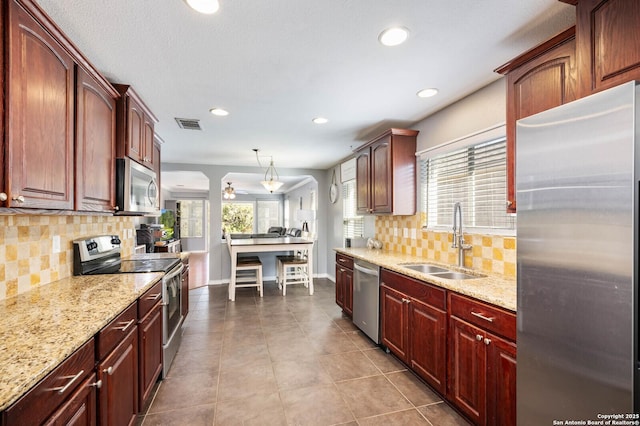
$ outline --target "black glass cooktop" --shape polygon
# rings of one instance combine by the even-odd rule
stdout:
[[[180,260],[176,258],[166,258],[162,259],[129,260],[122,260],[118,273],[131,273],[154,272],[168,272],[180,263]]]

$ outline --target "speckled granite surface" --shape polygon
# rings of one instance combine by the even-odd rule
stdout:
[[[488,276],[476,279],[462,280],[452,280],[439,278],[433,275],[429,275],[406,268],[401,264],[416,263],[428,263],[467,273],[478,274],[474,271],[436,263],[423,258],[380,250],[361,248],[336,248],[334,251],[373,263],[382,267],[438,286],[453,291],[502,307],[515,312],[517,307],[517,280],[509,280],[493,276]]]
[[[86,276],[73,276],[45,285],[11,298],[0,301],[0,411],[5,409],[107,324],[162,277],[163,273],[144,273]]]

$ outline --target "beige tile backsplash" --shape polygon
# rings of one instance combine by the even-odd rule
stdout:
[[[44,285],[71,275],[73,271],[73,259],[72,240],[102,234],[119,235],[122,241],[122,256],[132,255],[135,235],[135,225],[134,218],[128,217],[78,215],[0,215],[0,300],[20,294],[40,285]],[[53,253],[54,236],[60,236],[60,253]]]
[[[442,263],[453,265],[457,265],[457,249],[451,248],[452,240],[452,232],[443,232],[423,231],[422,226],[426,218],[424,214],[419,214],[412,216],[377,216],[375,224],[376,238],[382,241],[384,249],[399,253],[409,254]],[[465,242],[472,245],[472,249],[465,252],[465,266],[484,273],[515,279],[516,275],[516,237],[472,234],[465,234]]]

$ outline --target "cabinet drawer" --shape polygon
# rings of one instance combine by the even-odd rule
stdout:
[[[479,327],[505,337],[513,341],[516,341],[516,315],[513,313],[454,293],[450,293],[450,314],[466,321]]]
[[[381,270],[381,283],[404,294],[438,309],[446,310],[446,290],[412,278],[383,269]]]
[[[68,398],[89,374],[93,372],[95,343],[93,337],[73,353],[34,387],[4,412],[3,426],[40,424],[53,413],[56,408]]]
[[[154,307],[156,303],[162,299],[162,280],[154,285],[141,296],[138,300],[138,319],[144,318],[150,310]]]
[[[337,264],[350,269],[353,269],[353,258],[339,253],[336,253],[336,262]]]
[[[134,302],[117,317],[100,331],[97,336],[97,360],[100,360],[107,356],[112,349],[116,347],[125,336],[127,336],[131,329],[135,327],[137,323],[137,302]]]

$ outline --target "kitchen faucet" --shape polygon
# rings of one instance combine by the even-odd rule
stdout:
[[[452,248],[458,248],[458,267],[464,267],[464,251],[472,248],[471,244],[465,244],[464,241],[463,228],[462,224],[463,222],[461,202],[455,202],[453,210],[453,237]]]

